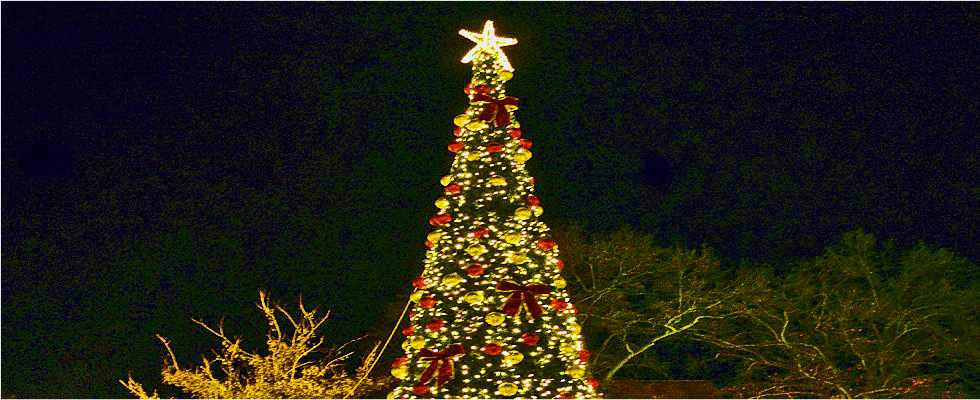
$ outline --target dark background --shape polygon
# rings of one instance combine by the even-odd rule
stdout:
[[[629,225],[659,237],[662,243],[710,244],[732,267],[747,259],[787,267],[796,259],[818,255],[844,231],[860,228],[902,246],[922,241],[980,261],[977,114],[980,8],[976,3],[249,3],[2,3],[2,384],[4,397],[129,397],[118,381],[131,371],[136,379],[156,389],[165,349],[152,335],[169,337],[185,366],[219,343],[188,319],[194,317],[213,324],[226,315],[226,329],[257,349],[267,326],[254,305],[259,287],[268,289],[292,311],[301,292],[304,304],[333,312],[324,330],[333,344],[391,328],[383,316],[399,312],[422,265],[427,221],[451,160],[452,118],[468,106],[461,90],[471,77],[470,66],[458,61],[474,44],[456,33],[460,28],[477,31],[491,18],[500,36],[519,38],[519,44],[503,48],[517,71],[506,90],[521,101],[516,118],[535,147],[528,165],[550,226],[578,221],[597,233]]]

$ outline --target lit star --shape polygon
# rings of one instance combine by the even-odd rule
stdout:
[[[463,57],[462,62],[467,63],[471,61],[480,50],[485,50],[496,56],[505,70],[513,70],[506,56],[501,49],[502,46],[509,46],[517,43],[517,39],[513,38],[508,38],[496,37],[493,22],[488,20],[485,24],[482,34],[461,29],[459,34],[478,44]]]

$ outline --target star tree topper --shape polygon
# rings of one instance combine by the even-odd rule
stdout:
[[[459,34],[478,44],[466,54],[461,61],[468,64],[479,52],[484,50],[497,56],[502,66],[505,70],[514,71],[508,59],[501,49],[502,46],[509,46],[517,43],[517,39],[511,38],[496,37],[493,22],[488,20],[486,22],[482,33],[471,32],[464,29],[459,30]]]

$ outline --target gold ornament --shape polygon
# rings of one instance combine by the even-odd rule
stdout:
[[[424,291],[420,290],[418,290],[413,292],[410,296],[410,300],[413,302],[418,303],[421,299],[423,296]]]
[[[500,80],[505,82],[509,80],[513,77],[513,72],[508,70],[500,70],[502,71],[498,72],[497,76]]]
[[[486,319],[487,323],[493,326],[497,326],[502,324],[506,318],[503,314],[496,312],[492,312],[486,315]]]
[[[574,345],[575,344],[569,343],[568,343],[561,345],[560,348],[561,353],[568,355],[576,355],[578,351]]]
[[[564,289],[567,285],[567,281],[562,278],[563,277],[559,277],[554,280],[553,284],[556,288],[560,289]]]
[[[459,127],[466,125],[470,118],[467,114],[460,114],[455,117],[453,121],[456,126],[461,126]]]
[[[442,233],[438,231],[434,231],[427,235],[427,238],[430,242],[435,243],[439,241],[442,236]]]
[[[448,208],[450,204],[449,200],[445,197],[441,197],[435,201],[435,205],[440,209],[446,209]]]
[[[478,152],[471,152],[467,154],[466,159],[470,161],[475,161],[479,160],[482,156],[482,153]]]
[[[394,391],[392,391],[388,393],[386,398],[389,400],[394,400],[396,397]]]
[[[406,351],[407,351],[412,348],[411,345],[411,341],[410,339],[406,339],[401,345],[402,349]]]
[[[481,244],[475,244],[468,247],[467,246],[466,252],[472,256],[477,257],[487,252],[488,251],[486,247]]]
[[[565,371],[570,376],[575,379],[579,379],[583,377],[585,374],[585,369],[581,367],[575,366],[574,366]]]
[[[504,360],[512,365],[520,363],[524,359],[524,355],[517,351],[509,351],[504,356]]]
[[[442,279],[442,283],[450,287],[454,286],[462,282],[463,278],[457,273],[454,272],[447,275]]]
[[[469,130],[474,131],[478,131],[482,130],[485,126],[484,122],[482,121],[476,120],[478,121],[473,121],[466,124],[466,128]]]
[[[530,260],[529,259],[526,254],[522,253],[517,253],[511,256],[511,262],[515,264],[521,264],[526,263]]]
[[[451,175],[446,175],[440,179],[440,183],[444,186],[446,186],[450,184],[452,179]]]
[[[522,148],[519,148],[513,157],[515,161],[519,163],[523,163],[530,159],[532,155],[530,151],[526,149]]]
[[[402,365],[394,368],[392,368],[391,373],[394,377],[398,379],[402,379],[406,378],[409,374],[409,368],[406,366]]]
[[[531,217],[533,215],[532,214],[531,210],[525,207],[519,207],[515,212],[515,217],[520,220],[525,220]]]
[[[506,180],[503,176],[496,175],[488,179],[489,183],[494,186],[502,186],[507,184]]]
[[[515,244],[519,242],[523,236],[519,233],[515,232],[511,232],[511,233],[506,234],[504,238],[507,243],[511,244]]]
[[[512,121],[511,126],[515,129],[519,129],[521,125],[520,124],[519,122],[515,120],[516,121]]]
[[[502,396],[512,396],[518,392],[518,385],[511,383],[503,383],[498,386],[498,390]]]
[[[531,209],[534,215],[535,216],[539,216],[543,214],[543,208],[539,206],[532,206]]]
[[[485,299],[484,295],[482,291],[476,291],[467,293],[464,297],[465,302],[472,305],[482,303]]]
[[[419,336],[414,336],[411,340],[410,342],[410,346],[415,349],[419,350],[426,347],[426,341],[424,337]]]
[[[578,323],[574,322],[569,322],[567,326],[567,328],[571,333],[576,334],[580,333],[581,331],[581,327]]]

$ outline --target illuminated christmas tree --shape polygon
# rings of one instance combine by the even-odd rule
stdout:
[[[573,307],[565,290],[566,282],[560,274],[563,264],[546,225],[537,218],[544,212],[533,188],[534,179],[526,172],[525,163],[531,156],[531,142],[525,138],[514,115],[519,99],[505,95],[503,84],[513,76],[513,69],[500,47],[516,44],[516,39],[496,37],[491,20],[486,22],[482,34],[463,30],[459,33],[477,44],[461,61],[473,64],[473,78],[464,88],[470,104],[465,113],[454,118],[456,139],[447,147],[455,156],[450,173],[441,179],[445,194],[434,202],[439,211],[429,221],[435,228],[428,236],[424,273],[413,281],[411,324],[403,330],[405,357],[396,359],[391,371],[402,383],[389,395],[394,398],[574,398],[597,397],[598,381],[585,378],[589,353],[585,350]]]

